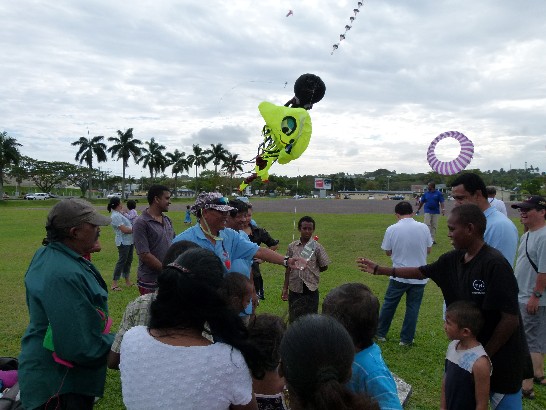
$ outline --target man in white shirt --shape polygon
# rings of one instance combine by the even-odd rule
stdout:
[[[496,188],[492,186],[487,186],[486,189],[488,197],[488,201],[490,205],[494,207],[500,212],[507,216],[507,212],[505,204],[503,201],[495,198],[496,194]]]
[[[395,213],[398,222],[388,227],[385,234],[381,247],[392,258],[393,268],[425,265],[427,256],[430,252],[433,241],[428,227],[423,223],[418,222],[413,219],[413,208],[409,202],[403,201],[396,204]],[[385,341],[394,315],[402,296],[406,293],[406,311],[400,335],[400,345],[408,346],[413,343],[419,311],[422,300],[427,279],[406,279],[391,276],[380,313],[377,334],[378,341]]]

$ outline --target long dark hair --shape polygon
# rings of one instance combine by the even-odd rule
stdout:
[[[191,248],[177,258],[175,262],[164,268],[158,278],[158,291],[157,296],[151,306],[149,328],[154,329],[193,329],[204,331],[205,322],[209,324],[210,330],[216,342],[222,342],[232,346],[241,352],[249,368],[255,377],[261,376],[261,372],[257,368],[256,364],[258,360],[257,350],[248,340],[248,334],[247,330],[238,314],[228,307],[227,301],[222,297],[219,291],[223,283],[224,267],[220,259],[211,251],[201,248]]]
[[[295,396],[295,403],[299,404],[301,409],[328,410],[334,409],[339,410],[368,409],[379,410],[378,404],[367,396],[350,391],[345,385],[351,377],[351,368],[354,357],[354,347],[350,336],[343,326],[332,317],[314,314],[303,316],[298,319],[288,328],[281,342],[281,364],[291,397]]]
[[[120,198],[118,197],[114,197],[110,198],[107,208],[108,212],[111,212],[111,210],[119,206],[121,202]]]

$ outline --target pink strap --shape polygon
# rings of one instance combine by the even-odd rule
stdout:
[[[52,355],[55,362],[60,364],[69,368],[73,368],[74,366],[71,362],[64,360],[57,356],[58,355],[54,352],[53,351]]]

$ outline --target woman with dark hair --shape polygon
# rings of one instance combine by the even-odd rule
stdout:
[[[228,307],[226,301],[219,292],[223,284],[224,265],[213,252],[200,248],[188,250],[164,269],[158,277],[158,290],[156,298],[152,303],[149,327],[137,326],[126,332],[121,345],[121,373],[123,400],[128,410],[159,408],[233,409],[242,410],[258,408],[252,392],[252,379],[249,369],[256,369],[252,374],[262,376],[257,366],[257,351],[248,341],[247,330],[238,314]],[[214,336],[215,344],[203,335],[207,328]]]
[[[133,286],[129,278],[133,257],[133,248],[134,250],[132,224],[130,220],[123,214],[124,208],[119,197],[114,197],[109,200],[107,207],[108,212],[111,212],[111,226],[113,227],[115,235],[115,242],[118,249],[118,260],[114,269],[112,287],[110,288],[114,291],[122,291],[118,285],[118,281],[122,275],[127,286]]]
[[[290,400],[290,409],[295,410],[313,409],[318,410],[357,410],[379,410],[378,404],[367,396],[351,392],[346,386],[351,376],[351,367],[354,356],[354,347],[351,337],[342,325],[331,317],[313,314],[300,317],[288,328],[281,342],[281,373],[286,379]]]

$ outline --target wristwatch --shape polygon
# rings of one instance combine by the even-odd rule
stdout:
[[[288,267],[288,264],[289,256],[285,256],[283,261],[283,265],[284,267]]]
[[[534,291],[533,294],[535,297],[540,298],[542,297],[542,293],[538,291]]]

